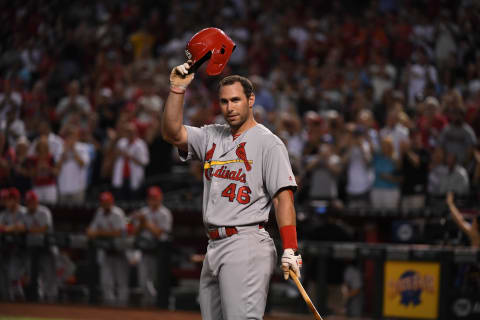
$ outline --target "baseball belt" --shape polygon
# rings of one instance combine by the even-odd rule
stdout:
[[[209,229],[208,231],[208,235],[209,239],[214,240],[216,240],[226,238],[238,233],[238,231],[237,227],[217,227],[219,228]],[[263,229],[265,224],[261,223],[263,224],[258,224],[258,229]]]

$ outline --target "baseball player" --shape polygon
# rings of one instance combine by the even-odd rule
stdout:
[[[30,256],[30,265],[33,261],[31,260],[36,258],[38,267],[38,290],[39,298],[53,303],[57,299],[58,289],[55,267],[55,255],[57,248],[55,247],[51,247],[44,250],[39,251],[36,249]],[[27,208],[27,214],[25,215],[24,222],[27,233],[32,234],[44,234],[53,232],[53,225],[51,211],[46,207],[38,204],[38,197],[35,192],[31,190],[25,194],[25,201]]]
[[[14,243],[4,243],[1,249],[0,268],[1,277],[7,284],[0,288],[1,296],[10,300],[21,299],[25,299],[22,283],[22,277],[25,273],[25,263],[26,257],[23,251]],[[9,188],[7,192],[4,192],[5,200],[5,210],[0,215],[0,231],[6,235],[17,235],[23,233],[25,230],[24,220],[26,212],[25,207],[20,205],[20,192],[15,188]]]
[[[134,225],[134,231],[138,238],[147,243],[151,243],[155,249],[157,241],[167,241],[172,228],[172,215],[169,209],[163,206],[163,192],[159,187],[153,186],[148,189],[148,195],[147,199],[148,205],[142,209],[131,218]],[[158,255],[156,250],[149,249],[147,244],[142,250],[142,257],[139,263],[138,273],[139,277],[139,281],[143,294],[143,303],[147,306],[151,306],[155,304],[157,295],[157,276],[159,271],[158,260]]]
[[[97,252],[98,263],[100,267],[100,280],[104,303],[112,305],[126,305],[129,296],[128,285],[128,276],[129,268],[125,252],[113,248],[110,250],[99,249]],[[100,195],[100,207],[97,211],[93,220],[87,230],[87,236],[92,239],[96,238],[111,239],[119,238],[126,235],[126,220],[123,210],[114,205],[114,196],[109,192],[102,192]]]
[[[209,238],[209,242],[201,273],[199,295],[202,319],[263,319],[270,278],[275,267],[277,255],[273,241],[264,228],[272,203],[274,207],[283,245],[282,269],[287,280],[290,268],[300,277],[301,258],[297,254],[296,217],[293,200],[293,191],[296,187],[285,144],[265,127],[254,120],[252,110],[255,100],[252,83],[242,76],[229,76],[219,82],[219,104],[227,125],[210,125],[199,128],[183,125],[183,109],[184,95],[188,86],[193,79],[195,73],[189,73],[190,68],[194,69],[198,54],[189,51],[192,60],[174,68],[170,76],[170,91],[161,121],[161,128],[164,139],[178,147],[181,157],[185,160],[195,158],[203,162],[204,176],[203,220]],[[223,33],[215,33],[215,40],[220,48],[214,48],[207,70],[207,74],[219,74],[227,62],[219,56],[229,48],[229,41]],[[207,46],[213,42],[206,41]],[[190,45],[186,48],[196,49]]]

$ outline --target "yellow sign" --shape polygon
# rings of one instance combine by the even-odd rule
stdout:
[[[384,266],[384,285],[383,308],[383,316],[432,319],[437,319],[438,315],[438,310],[440,266],[439,263],[431,262],[411,262],[387,261]]]

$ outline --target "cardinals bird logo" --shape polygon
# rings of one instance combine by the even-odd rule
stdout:
[[[210,150],[207,151],[205,155],[205,162],[210,162],[213,157],[214,152],[216,147],[216,145],[214,142]],[[213,170],[211,167],[207,167],[209,168],[205,168],[204,173],[207,180],[210,180],[210,177]]]
[[[245,146],[246,142],[243,142],[239,144],[236,150],[236,154],[240,160],[241,160],[244,162],[246,170],[249,171],[251,170],[251,165],[248,160],[247,157],[245,149]]]

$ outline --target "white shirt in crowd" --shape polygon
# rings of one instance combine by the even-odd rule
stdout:
[[[127,138],[121,138],[117,143],[116,150],[122,150],[139,161],[142,165],[136,164],[133,160],[129,160],[130,174],[130,188],[133,190],[137,190],[140,186],[144,179],[145,167],[149,162],[149,154],[147,145],[142,139],[138,138],[132,143],[129,142]],[[120,188],[123,184],[123,179],[124,157],[119,157],[115,160],[112,181],[112,185],[116,188]]]
[[[21,94],[15,91],[14,91],[10,93],[10,98],[13,102],[14,104],[10,103],[6,103],[3,108],[0,108],[0,120],[6,120],[8,112],[13,108],[17,107],[15,118],[18,118],[20,114],[20,108],[22,104],[22,98]],[[4,93],[0,93],[0,107],[4,101],[6,97]]]
[[[373,182],[374,178],[374,172],[366,161],[360,148],[364,149],[366,153],[371,153],[371,148],[368,142],[363,141],[361,146],[356,146],[352,147],[351,152],[350,158],[348,166],[347,177],[347,193],[351,195],[360,195],[365,193],[369,191]]]
[[[63,152],[63,139],[59,136],[51,132],[47,137],[49,149],[50,154],[52,154],[54,158],[55,162],[58,162]],[[30,146],[29,151],[29,155],[33,155],[37,152],[35,151],[38,140],[36,138]]]
[[[382,128],[380,131],[380,138],[382,139],[389,136],[392,138],[393,142],[394,149],[394,153],[397,157],[400,153],[400,148],[401,142],[405,141],[409,139],[409,129],[398,122],[393,128],[387,127]]]
[[[80,142],[76,142],[74,147],[75,151],[85,164],[82,166],[76,161],[72,152],[69,153],[67,157],[68,157],[63,163],[60,169],[57,183],[59,194],[73,194],[82,191],[86,190],[87,186],[87,174],[90,160],[89,153],[88,145]]]

